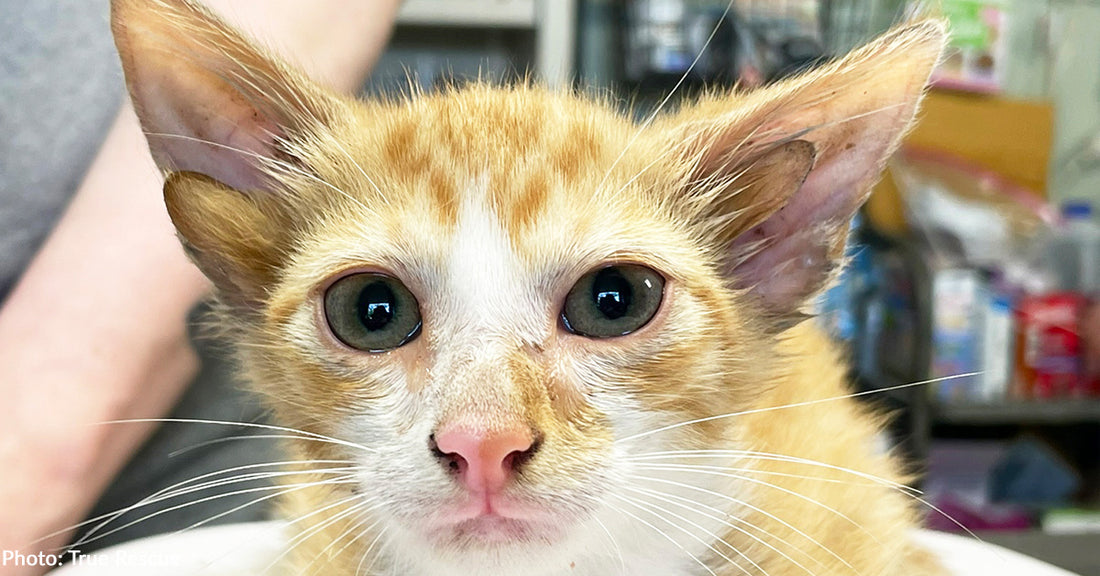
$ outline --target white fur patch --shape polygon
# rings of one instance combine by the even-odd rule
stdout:
[[[525,278],[521,260],[515,252],[507,234],[486,198],[484,178],[473,183],[475,189],[464,195],[447,260],[445,297],[448,322],[458,323],[449,327],[462,331],[477,330],[479,340],[488,341],[495,335],[534,337],[533,331],[540,323],[541,307],[537,305],[530,288],[531,279]]]

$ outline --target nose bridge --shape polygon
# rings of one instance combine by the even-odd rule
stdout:
[[[539,384],[530,380],[521,346],[504,338],[480,338],[457,355],[446,375],[435,383],[436,395],[440,402],[439,423],[486,430],[528,425],[533,421],[535,404],[540,395],[530,388]]]
[[[442,400],[440,415],[429,441],[432,452],[471,494],[495,495],[505,489],[538,450],[543,435],[536,422],[539,395],[531,393],[530,380],[525,377],[523,353],[501,339],[489,339],[478,346],[467,349],[454,364],[449,379],[439,383],[439,395]]]

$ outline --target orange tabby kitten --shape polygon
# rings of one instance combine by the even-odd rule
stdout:
[[[943,25],[928,21],[900,28],[833,64],[755,93],[719,93],[641,126],[601,102],[529,86],[505,89],[479,85],[395,101],[360,102],[329,92],[265,52],[189,0],[114,0],[113,25],[130,89],[157,162],[170,173],[164,191],[168,209],[189,254],[215,285],[247,376],[282,425],[302,431],[287,446],[303,464],[281,500],[292,537],[283,563],[289,574],[512,575],[920,575],[940,572],[908,539],[916,516],[894,459],[873,447],[882,420],[849,399],[841,360],[832,344],[803,319],[807,304],[828,284],[840,265],[847,224],[910,123],[944,41]]]

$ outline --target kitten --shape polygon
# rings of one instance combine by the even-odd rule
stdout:
[[[917,515],[896,461],[873,447],[883,419],[849,399],[841,355],[805,318],[808,304],[832,279],[840,266],[847,225],[912,119],[945,39],[943,25],[929,21],[901,27],[847,57],[805,75],[753,93],[716,93],[641,126],[591,98],[529,86],[500,88],[478,85],[395,101],[359,102],[322,89],[189,0],[113,0],[113,25],[130,91],[158,165],[170,172],[164,190],[167,207],[187,252],[213,282],[247,377],[281,425],[301,431],[287,447],[302,464],[280,500],[292,534],[283,566],[289,574],[511,575],[926,575],[940,569],[908,540]]]

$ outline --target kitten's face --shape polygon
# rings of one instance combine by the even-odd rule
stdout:
[[[259,350],[280,349],[279,357],[249,356],[284,421],[369,447],[370,452],[344,454],[362,462],[362,492],[377,496],[388,526],[411,545],[448,550],[557,546],[578,535],[578,527],[596,528],[591,518],[609,502],[609,492],[626,482],[625,455],[671,448],[673,442],[699,447],[719,443],[722,426],[616,443],[648,429],[748,406],[757,388],[768,385],[770,366],[748,360],[768,357],[769,344],[719,274],[720,264],[700,243],[701,230],[684,224],[685,207],[668,193],[683,186],[672,161],[647,169],[660,142],[642,138],[627,150],[633,126],[598,107],[535,90],[507,91],[479,88],[404,104],[363,108],[336,138],[349,144],[332,156],[333,165],[349,157],[371,177],[367,182],[357,169],[320,171],[317,177],[361,202],[338,195],[320,209],[301,214],[294,245],[251,339]],[[499,437],[517,443],[482,464],[504,469],[507,480],[496,487],[475,486],[476,465],[448,456],[447,433],[485,444]],[[373,323],[363,296],[387,307]],[[317,195],[333,196],[327,186],[315,183]],[[464,461],[481,456],[460,451]]]
[[[638,126],[600,103],[537,89],[470,88],[393,103],[358,103],[330,94],[265,56],[190,2],[116,1],[114,23],[131,90],[158,161],[176,171],[164,189],[169,212],[194,260],[214,282],[235,331],[247,372],[282,424],[343,442],[300,441],[294,446],[306,460],[350,459],[359,465],[352,488],[337,486],[328,501],[334,504],[353,491],[369,497],[377,525],[412,564],[491,571],[506,564],[535,573],[591,548],[606,549],[605,537],[631,533],[630,491],[641,489],[629,458],[670,449],[748,447],[734,416],[678,425],[749,409],[783,366],[773,341],[833,275],[850,218],[909,121],[943,39],[940,25],[925,23],[902,30],[819,72],[749,96],[714,96],[650,125]],[[690,488],[663,488],[727,510],[729,502],[700,496],[698,489],[738,493],[742,488],[717,475]],[[637,550],[658,555],[670,545],[649,531],[646,539],[630,538]]]

